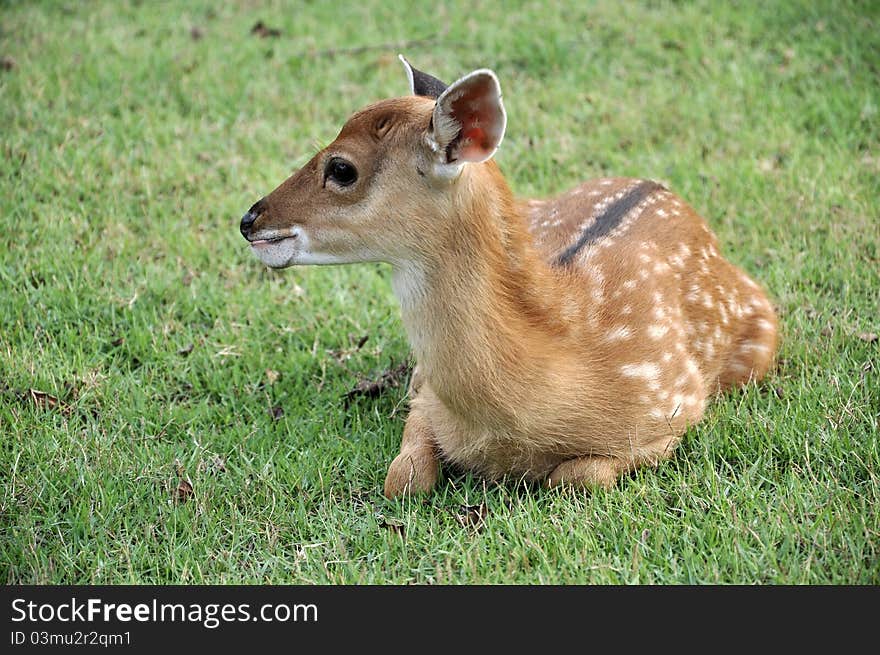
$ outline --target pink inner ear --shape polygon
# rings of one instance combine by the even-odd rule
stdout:
[[[480,128],[475,126],[468,129],[464,130],[463,137],[466,138],[481,142],[485,137],[485,132]]]
[[[479,127],[470,127],[472,128],[462,130],[460,141],[459,158],[467,161],[484,159],[493,149],[493,148],[484,130]]]

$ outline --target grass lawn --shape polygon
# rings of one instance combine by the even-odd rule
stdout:
[[[13,583],[880,583],[880,143],[880,6],[875,2],[619,2],[521,3],[415,3],[405,10],[372,0],[358,3],[74,2],[11,2],[0,7],[0,486],[0,582]],[[510,125],[497,159],[518,195],[549,195],[590,177],[621,175],[660,178],[706,216],[730,258],[766,285],[781,314],[783,341],[778,368],[764,383],[716,400],[670,461],[627,478],[613,491],[588,494],[482,481],[450,472],[426,499],[388,501],[380,494],[386,468],[396,453],[407,408],[403,386],[374,397],[342,398],[359,381],[407,360],[408,348],[385,265],[265,270],[248,251],[237,229],[241,213],[334,137],[347,116],[369,102],[408,91],[399,50],[418,67],[449,81],[477,67],[491,66],[501,79]]]

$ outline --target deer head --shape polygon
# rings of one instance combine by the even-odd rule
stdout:
[[[503,139],[506,122],[499,83],[493,71],[480,68],[448,86],[414,68],[401,56],[409,78],[412,96],[379,101],[352,115],[335,140],[268,195],[256,202],[241,219],[240,230],[256,256],[269,267],[281,268],[297,264],[337,264],[378,260],[400,265],[432,245],[432,235],[454,228],[457,189],[466,188],[469,173],[489,161]]]

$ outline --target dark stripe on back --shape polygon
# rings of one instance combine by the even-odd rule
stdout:
[[[631,211],[643,200],[652,193],[665,188],[662,184],[648,180],[640,183],[617,201],[611,204],[581,235],[578,240],[560,255],[554,265],[561,266],[568,265],[579,251],[586,245],[606,235],[619,225],[625,216]]]

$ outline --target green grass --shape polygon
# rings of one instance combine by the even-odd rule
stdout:
[[[214,3],[3,3],[0,13],[0,75],[0,434],[0,581],[12,583],[357,583],[880,583],[880,344],[867,336],[880,331],[880,10],[876,2],[598,2],[534,3],[506,10],[493,3],[417,4],[403,11],[388,3]],[[784,337],[779,368],[764,384],[717,400],[671,460],[654,471],[640,471],[609,492],[552,491],[447,474],[433,496],[389,502],[380,495],[386,467],[396,453],[406,409],[403,388],[344,407],[341,398],[357,381],[409,357],[386,266],[299,268],[269,273],[249,254],[236,228],[242,212],[333,138],[348,115],[368,102],[406,92],[398,42],[429,39],[404,50],[416,66],[449,80],[482,65],[496,69],[504,90],[510,129],[497,159],[519,195],[547,195],[602,174],[661,178],[706,216],[730,257],[767,286],[780,310]],[[282,31],[276,39],[249,34],[258,19]],[[181,476],[194,486],[188,502],[174,502]],[[485,504],[482,525],[465,507]]]

